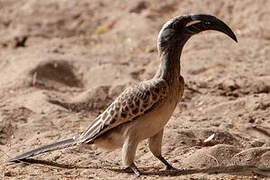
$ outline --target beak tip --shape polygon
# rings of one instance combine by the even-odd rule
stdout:
[[[234,34],[233,39],[236,43],[238,43],[238,40],[236,36]]]
[[[231,38],[237,43],[238,43],[238,40],[234,34]]]

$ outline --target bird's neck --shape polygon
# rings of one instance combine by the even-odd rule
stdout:
[[[171,85],[173,85],[175,81],[177,81],[180,75],[181,66],[180,65],[180,58],[182,51],[182,47],[184,46],[176,45],[174,46],[170,46],[163,49],[159,52],[160,60],[161,62],[158,70],[155,76],[157,78],[161,78],[165,80]]]

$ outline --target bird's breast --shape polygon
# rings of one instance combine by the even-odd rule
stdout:
[[[163,129],[163,128],[167,123],[171,117],[179,100],[179,92],[175,91],[176,92],[170,93],[167,97],[156,104],[150,110],[135,121],[133,123],[134,131],[139,133],[135,134],[139,137],[138,138],[142,140],[153,136]]]

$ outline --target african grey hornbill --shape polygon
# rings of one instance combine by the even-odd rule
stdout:
[[[83,132],[70,138],[48,145],[36,149],[10,159],[9,162],[12,162],[24,159],[28,157],[49,151],[65,148],[83,143],[91,143],[103,148],[113,150],[113,149],[122,148],[122,156],[123,164],[137,175],[141,175],[134,163],[134,159],[138,143],[147,138],[149,139],[149,147],[154,156],[166,165],[167,169],[174,169],[163,157],[161,153],[161,147],[164,127],[170,118],[182,96],[184,91],[184,80],[180,73],[180,57],[185,44],[191,36],[206,30],[215,30],[224,33],[237,42],[236,36],[232,31],[225,23],[213,16],[205,14],[190,14],[181,16],[174,17],[164,24],[158,36],[157,45],[160,61],[160,65],[154,77],[150,80],[144,81],[133,87],[128,88],[120,94],[110,106],[92,122],[88,128]]]

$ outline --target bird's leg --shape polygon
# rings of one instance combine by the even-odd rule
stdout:
[[[128,168],[124,169],[129,173],[131,169],[135,174],[136,176],[140,176],[141,173],[140,172],[134,163],[134,159],[138,142],[133,138],[131,138],[136,136],[130,136],[128,137],[127,137],[123,145],[122,150],[122,156],[123,164]]]
[[[163,135],[163,129],[155,135],[149,138],[149,146],[150,150],[154,156],[158,158],[166,167],[166,170],[176,170],[176,168],[175,168],[167,162],[161,154],[161,147]]]

